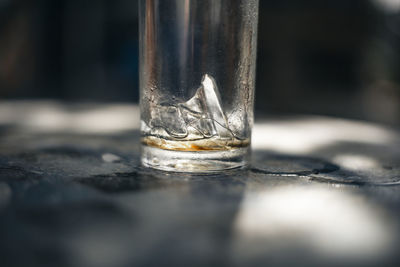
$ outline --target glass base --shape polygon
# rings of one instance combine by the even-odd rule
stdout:
[[[246,147],[223,151],[181,151],[167,150],[143,145],[142,148],[141,161],[144,166],[156,169],[167,171],[181,172],[198,173],[218,172],[224,170],[243,167],[247,165],[248,161],[250,148]]]

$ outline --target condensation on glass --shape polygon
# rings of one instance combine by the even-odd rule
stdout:
[[[143,165],[164,170],[191,172],[206,172],[246,166],[249,157],[251,132],[253,121],[253,112],[258,11],[258,0],[140,0],[140,90],[142,161]]]

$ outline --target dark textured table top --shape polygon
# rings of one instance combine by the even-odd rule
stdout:
[[[397,130],[378,125],[335,118],[303,116],[273,117],[257,120],[254,128],[252,165],[246,170],[233,170],[211,175],[189,175],[148,170],[139,166],[139,112],[136,105],[65,104],[50,101],[32,102],[0,102],[0,266],[96,266],[214,266],[319,265],[345,265],[386,266],[400,264],[400,134]]]

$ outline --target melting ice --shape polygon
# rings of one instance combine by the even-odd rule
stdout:
[[[197,90],[194,96],[186,102],[173,105],[160,105],[151,111],[151,118],[150,123],[151,134],[180,139],[197,139],[207,137],[218,136],[221,138],[231,138],[232,134],[228,126],[228,122],[222,108],[220,95],[215,81],[210,75],[206,74],[202,79],[201,85]]]

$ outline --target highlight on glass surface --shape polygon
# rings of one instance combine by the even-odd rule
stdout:
[[[245,166],[249,159],[251,130],[253,123],[253,112],[258,11],[258,0],[140,0],[140,94],[142,149],[142,165],[164,170],[191,172],[208,172]]]

